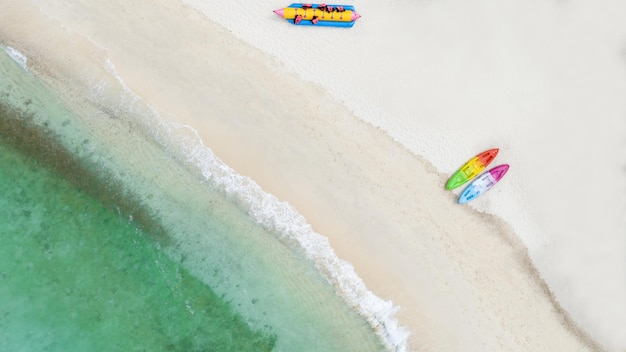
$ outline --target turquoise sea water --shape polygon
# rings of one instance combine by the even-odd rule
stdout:
[[[172,148],[163,148],[134,119],[141,119],[116,105],[87,104],[78,108],[68,106],[2,51],[0,63],[0,351],[294,351],[378,351],[384,349],[369,324],[339,296],[304,253],[278,233],[259,224],[228,193],[187,168]],[[112,90],[111,101],[124,93]]]
[[[129,351],[183,351],[216,350],[269,351],[274,346],[276,336],[250,329],[241,316],[236,314],[225,299],[218,296],[161,251],[152,240],[126,219],[105,206],[97,199],[50,170],[41,161],[23,154],[8,144],[4,135],[0,151],[0,238],[2,242],[0,249],[0,348],[4,351],[102,351],[106,350]]]

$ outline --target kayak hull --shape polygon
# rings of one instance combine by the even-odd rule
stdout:
[[[494,148],[485,151],[477,155],[468,161],[451,176],[447,182],[446,187],[447,190],[451,190],[459,187],[476,177],[493,161],[499,152],[499,148]]]
[[[481,175],[472,182],[461,194],[458,201],[459,204],[463,204],[475,199],[490,190],[498,182],[502,179],[509,169],[509,164],[503,164],[498,166],[497,166],[486,172]]]

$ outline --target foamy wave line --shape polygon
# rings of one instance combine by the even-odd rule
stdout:
[[[266,228],[278,234],[280,240],[291,242],[295,241],[329,283],[333,285],[337,293],[370,324],[384,345],[390,350],[400,352],[407,351],[407,340],[409,333],[406,329],[400,326],[394,316],[398,309],[391,301],[384,300],[369,291],[360,277],[356,274],[352,265],[337,257],[327,238],[315,232],[302,215],[286,202],[282,202],[273,195],[263,191],[259,185],[251,179],[237,173],[215,156],[209,148],[205,146],[195,130],[189,126],[165,122],[153,107],[148,106],[149,113],[143,115],[146,126],[156,141],[167,149],[182,152],[188,163],[200,170],[204,178],[233,199],[259,223]],[[125,95],[117,109],[132,112],[136,112],[140,98],[130,90],[116,72],[113,64],[109,61],[106,68],[122,85]]]
[[[208,148],[196,142],[188,141],[188,161],[200,167],[204,177],[226,191],[229,196],[233,197],[265,228],[276,231],[283,240],[295,240],[305,252],[306,256],[314,262],[317,268],[343,298],[366,319],[387,347],[396,351],[406,351],[406,341],[409,332],[399,326],[394,316],[398,309],[390,301],[386,301],[375,295],[368,289],[349,263],[338,258],[326,238],[314,232],[303,216],[288,203],[279,201],[274,195],[264,192],[254,181],[237,173],[214,156]]]
[[[5,52],[17,63],[26,71],[28,72],[27,63],[27,57],[20,52],[18,50],[11,47],[5,47]]]

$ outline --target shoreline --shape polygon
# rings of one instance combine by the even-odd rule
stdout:
[[[445,178],[429,163],[412,154],[381,131],[359,120],[320,88],[302,82],[273,60],[229,37],[227,32],[212,25],[218,36],[188,29],[184,38],[198,45],[183,52],[203,57],[177,65],[182,52],[168,53],[179,37],[172,33],[163,47],[150,48],[150,41],[139,35],[116,42],[116,34],[99,38],[87,29],[84,34],[107,49],[107,55],[126,84],[161,111],[168,111],[171,121],[192,126],[219,157],[239,173],[250,177],[266,191],[294,206],[318,232],[329,239],[338,256],[350,262],[371,291],[399,306],[398,320],[413,332],[409,343],[414,351],[426,346],[450,350],[468,346],[515,346],[534,349],[552,345],[597,348],[588,338],[578,339],[560,325],[560,316],[551,312],[554,297],[547,297],[537,273],[525,267],[524,248],[508,226],[492,216],[456,206],[453,197],[440,187]],[[510,307],[510,295],[520,283],[526,289],[520,298],[542,307],[529,313],[527,307]],[[200,16],[190,11],[180,19],[193,19],[191,28],[208,30]],[[479,235],[475,241],[459,238],[466,225]],[[217,55],[211,51],[219,47],[220,40],[227,43],[229,53]],[[505,329],[490,320],[516,321]],[[513,269],[515,277],[494,269],[490,267]],[[415,197],[423,194],[433,201],[416,202]],[[216,82],[204,82],[201,77],[216,77]],[[506,253],[483,259],[484,253]],[[149,34],[165,38],[155,29]],[[478,314],[476,319],[467,317],[468,312]],[[497,287],[489,286],[492,274]],[[467,328],[471,331],[458,333],[457,328]],[[250,72],[242,76],[240,67]],[[547,325],[531,326],[537,321]],[[428,325],[428,332],[418,332]],[[413,258],[417,252],[422,258]]]

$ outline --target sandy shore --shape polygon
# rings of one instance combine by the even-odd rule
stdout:
[[[428,162],[412,154],[382,131],[361,121],[317,86],[301,80],[271,58],[230,35],[227,30],[208,22],[196,12],[173,1],[93,4],[89,1],[69,5],[60,1],[44,5],[44,11],[61,22],[69,30],[86,36],[94,47],[106,48],[106,55],[128,87],[155,106],[166,118],[195,128],[203,140],[225,163],[254,180],[265,190],[290,203],[310,222],[316,232],[328,237],[338,256],[353,264],[357,273],[375,294],[399,306],[398,320],[410,330],[409,347],[416,351],[573,351],[600,350],[599,346],[574,324],[554,300],[547,287],[531,264],[526,249],[510,227],[497,218],[456,204],[454,194],[442,190],[447,176],[440,173]],[[30,30],[42,28],[24,23],[3,37],[26,55],[54,50],[32,39]],[[31,5],[11,0],[3,5],[3,20],[28,17],[33,21],[50,22]]]
[[[352,31],[334,31],[291,26],[274,17],[258,18],[255,3],[243,2],[209,3],[197,0],[185,0],[250,44],[277,58],[301,78],[319,85],[363,120],[378,126],[416,155],[424,156],[441,172],[449,174],[467,157],[488,146],[500,146],[501,152],[497,160],[511,164],[511,170],[496,192],[470,203],[470,207],[498,216],[510,224],[529,251],[530,256],[558,300],[574,319],[611,350],[626,350],[626,301],[626,264],[626,238],[622,235],[626,222],[626,179],[623,174],[626,163],[626,109],[623,100],[626,90],[624,51],[626,27],[621,16],[626,10],[626,3],[608,0],[591,3],[580,1],[555,2],[482,0],[470,3],[446,2],[397,2],[384,7],[377,1],[363,0],[353,3],[363,15]],[[283,2],[275,1],[274,6],[283,6]],[[398,17],[398,11],[409,15]]]

